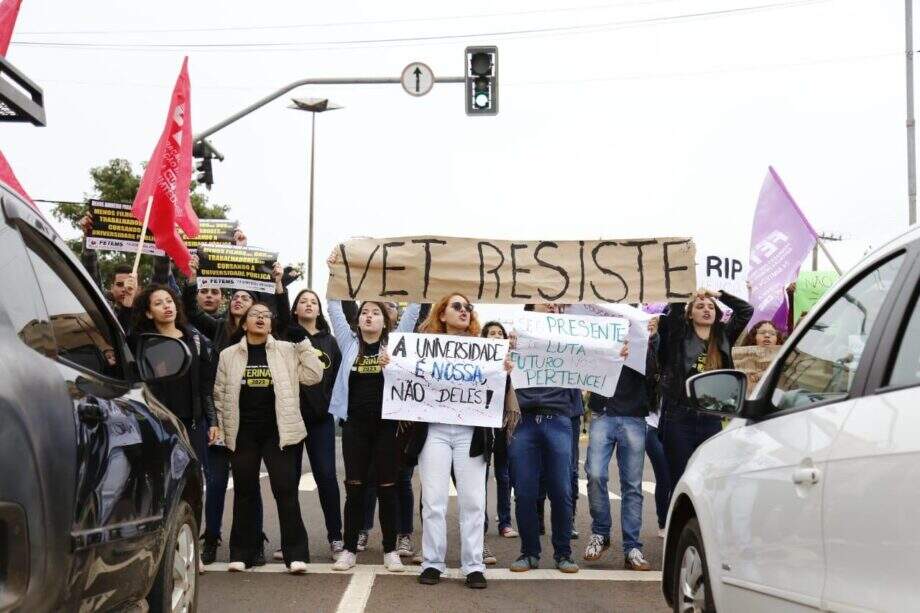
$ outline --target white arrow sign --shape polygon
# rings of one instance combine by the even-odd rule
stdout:
[[[419,97],[424,95],[431,91],[434,83],[434,76],[432,71],[426,64],[418,62],[414,62],[406,66],[402,72],[401,79],[402,86],[406,92],[413,96]]]

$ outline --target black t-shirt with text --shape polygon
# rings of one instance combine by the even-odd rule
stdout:
[[[348,415],[380,416],[383,395],[384,377],[378,354],[380,349],[380,342],[365,345],[364,355],[357,357],[351,368],[349,378],[349,392]]]
[[[275,397],[272,375],[268,365],[265,344],[256,345],[248,344],[248,360],[242,376],[240,396],[240,423],[265,423],[269,420],[275,420]]]

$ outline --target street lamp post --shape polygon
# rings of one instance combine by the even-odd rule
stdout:
[[[339,109],[344,107],[332,103],[326,98],[292,98],[293,103],[289,108],[297,110],[311,112],[311,136],[310,159],[309,200],[308,245],[307,278],[307,286],[313,288],[314,216],[314,178],[315,156],[315,119],[317,113]]]

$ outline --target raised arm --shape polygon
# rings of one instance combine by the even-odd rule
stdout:
[[[413,332],[418,321],[420,310],[420,305],[417,303],[411,303],[406,307],[397,327],[397,332]]]
[[[328,313],[334,336],[340,348],[344,352],[346,348],[356,341],[355,335],[347,320],[342,307],[342,301],[331,299],[328,302]]]
[[[732,315],[726,326],[726,336],[730,345],[734,345],[737,340],[743,332],[753,316],[754,310],[752,306],[745,300],[722,291],[719,300],[732,309]]]

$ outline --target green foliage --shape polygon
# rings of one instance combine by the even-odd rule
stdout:
[[[124,159],[116,158],[103,165],[91,168],[89,173],[93,182],[93,193],[83,195],[87,199],[97,199],[110,202],[132,203],[140,186],[141,176],[135,173],[130,162]],[[211,204],[206,193],[198,191],[198,184],[193,181],[190,187],[192,192],[190,198],[192,206],[200,219],[226,219],[230,209],[229,205]],[[74,228],[79,229],[79,221],[85,215],[87,208],[86,202],[60,202],[53,207],[52,214],[58,221],[69,222]],[[133,264],[133,255],[119,252],[98,252],[100,273],[106,285],[112,277],[114,268],[122,264]],[[140,280],[142,284],[151,277],[153,257],[142,256],[139,271]],[[75,239],[67,243],[78,256],[82,255],[83,243],[82,239]]]

